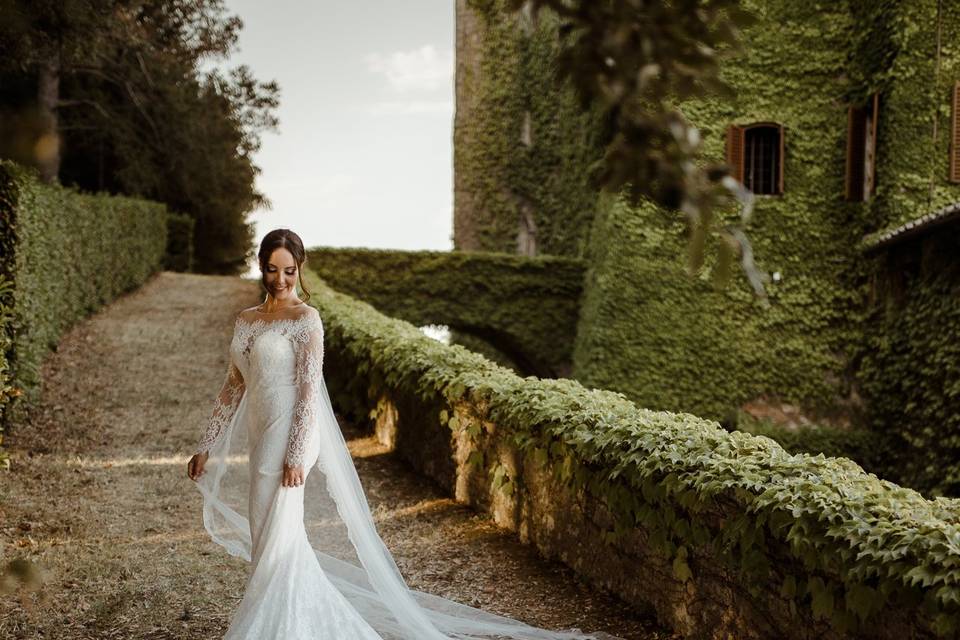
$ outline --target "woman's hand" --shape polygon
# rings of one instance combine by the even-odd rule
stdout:
[[[290,466],[284,463],[283,470],[283,475],[282,486],[287,487],[294,487],[302,485],[304,482],[304,469],[302,465]]]
[[[205,453],[194,454],[188,463],[187,473],[189,478],[195,481],[205,474],[205,464],[209,457],[209,452],[203,452]]]

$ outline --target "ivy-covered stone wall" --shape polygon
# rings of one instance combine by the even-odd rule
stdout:
[[[891,443],[889,450],[896,453],[895,479],[932,494],[960,495],[960,259],[960,225],[955,224],[932,234],[876,252],[875,301],[864,338],[865,346],[860,367],[860,379],[871,410],[871,426]]]
[[[723,77],[736,91],[736,98],[687,101],[681,109],[703,132],[706,155],[723,159],[726,126],[768,121],[782,124],[785,130],[784,193],[779,196],[759,196],[748,232],[760,269],[779,276],[768,284],[769,306],[763,306],[741,276],[722,292],[713,289],[709,277],[712,255],[701,276],[692,278],[685,273],[685,226],[679,214],[650,207],[630,208],[613,198],[596,218],[588,260],[590,265],[574,360],[576,377],[587,385],[620,390],[646,407],[686,411],[715,418],[727,418],[745,402],[799,405],[823,419],[847,420],[857,409],[848,366],[857,335],[861,275],[849,266],[860,262],[858,246],[863,230],[859,205],[844,201],[844,172],[847,129],[847,62],[854,22],[845,3],[745,2],[759,20],[744,33],[745,53],[723,65]],[[724,212],[731,221],[737,212]]]
[[[864,33],[863,48],[852,69],[864,92],[880,90],[880,104],[877,197],[869,204],[868,266],[871,285],[867,293],[868,319],[864,326],[857,375],[869,413],[869,424],[886,443],[892,478],[932,494],[960,494],[960,293],[960,226],[955,222],[932,228],[909,239],[871,249],[872,238],[960,200],[960,187],[948,181],[951,124],[951,92],[960,75],[960,7],[955,3],[923,0],[906,4],[889,0],[859,6],[859,17]]]
[[[935,0],[919,0],[905,3],[892,0],[877,0],[867,3],[850,3],[858,15],[857,26],[865,36],[869,34],[874,40],[861,40],[863,49],[852,72],[855,81],[853,94],[880,91],[880,105],[877,159],[877,192],[875,200],[870,203],[869,233],[898,226],[960,199],[960,186],[948,182],[952,88],[960,74],[960,4]]]
[[[558,45],[557,20],[544,12],[538,19],[526,13],[511,14],[504,10],[503,0],[457,0],[457,112],[454,131],[454,245],[456,249],[497,251],[535,255],[540,253],[582,257],[595,207],[595,193],[587,186],[588,164],[597,158],[593,116],[582,114],[570,88],[557,79],[555,60]]]
[[[952,87],[960,75],[960,4],[947,2],[882,0],[798,3],[785,0],[744,0],[759,20],[744,33],[745,53],[726,61],[721,71],[737,96],[685,102],[680,107],[703,132],[708,156],[723,158],[726,125],[771,121],[785,126],[785,194],[759,197],[748,231],[760,269],[776,276],[768,285],[769,306],[756,299],[742,278],[718,292],[708,279],[713,255],[702,273],[692,278],[685,273],[685,227],[678,214],[647,206],[632,209],[613,196],[594,203],[584,182],[541,183],[567,200],[592,205],[589,230],[578,216],[584,205],[551,209],[554,220],[566,215],[566,222],[538,228],[537,242],[542,251],[581,250],[588,264],[571,374],[585,385],[618,390],[645,407],[691,412],[735,425],[745,409],[759,416],[787,412],[835,426],[865,424],[879,428],[901,456],[914,451],[916,464],[885,464],[903,472],[902,480],[924,489],[952,491],[953,470],[937,479],[939,464],[952,455],[957,403],[949,345],[955,321],[956,280],[947,266],[909,278],[901,297],[877,293],[899,268],[885,251],[864,253],[870,237],[960,200],[960,188],[948,181]],[[532,48],[521,16],[506,17],[500,1],[466,3],[479,21],[461,38],[487,57],[474,56],[473,84],[458,85],[458,101],[474,99],[473,110],[458,121],[457,164],[460,191],[485,204],[482,213],[457,203],[456,224],[496,230],[467,248],[516,250],[517,207],[499,198],[526,175],[586,175],[595,121],[571,119],[569,94],[550,95],[554,113],[580,136],[532,139],[543,157],[561,159],[539,171],[522,139],[525,102],[547,93],[529,92],[519,78],[550,71],[555,47]],[[866,203],[845,201],[847,107],[865,104],[872,93],[879,93],[876,191]],[[562,227],[582,239],[576,250],[565,235],[551,245],[550,236]],[[916,260],[923,262],[931,251],[916,247]],[[956,256],[960,251],[952,243],[944,255]],[[541,20],[537,34],[544,33],[550,20]],[[721,217],[733,221],[737,212],[728,210]]]

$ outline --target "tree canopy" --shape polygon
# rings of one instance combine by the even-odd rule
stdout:
[[[259,170],[252,160],[263,132],[276,129],[279,88],[275,82],[260,82],[245,65],[225,71],[214,66],[234,50],[243,21],[227,12],[223,0],[0,0],[0,126],[0,156],[37,166],[43,177],[86,190],[136,195],[164,202],[172,209],[195,218],[195,257],[197,271],[234,274],[243,268],[253,248],[253,228],[245,220],[250,211],[270,204],[254,185]]]

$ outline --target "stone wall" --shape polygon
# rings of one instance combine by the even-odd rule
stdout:
[[[706,546],[690,549],[687,562],[696,568],[696,580],[678,581],[674,562],[653,550],[650,538],[641,526],[633,527],[622,540],[607,545],[603,536],[616,524],[610,510],[586,491],[573,491],[558,481],[550,462],[536,461],[532,455],[521,456],[498,425],[486,419],[484,406],[461,401],[452,411],[461,428],[456,433],[438,424],[435,416],[447,406],[443,400],[427,402],[404,393],[386,393],[378,397],[375,427],[377,437],[417,470],[440,484],[458,501],[490,514],[498,525],[517,534],[522,542],[534,545],[542,556],[564,562],[595,587],[612,592],[641,611],[651,614],[684,637],[715,640],[792,639],[803,640],[854,637],[888,638],[892,639],[933,637],[916,628],[915,612],[891,608],[876,617],[868,635],[838,633],[829,624],[793,607],[789,598],[779,596],[781,584],[746,584],[716,560],[717,550]],[[515,487],[508,494],[491,488],[490,470],[497,463],[505,465]],[[720,508],[705,517],[719,521],[737,518],[736,507]],[[798,562],[783,556],[781,570],[803,572]],[[467,424],[481,425],[479,446],[463,427]],[[481,452],[486,463],[479,467],[469,461],[474,453]]]

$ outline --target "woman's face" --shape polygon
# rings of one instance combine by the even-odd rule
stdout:
[[[281,247],[273,251],[265,266],[264,277],[266,286],[270,294],[279,302],[294,298],[296,294],[296,285],[299,274],[297,264],[289,250]]]

